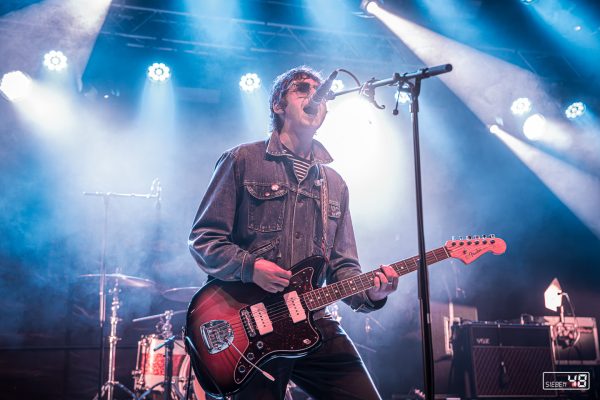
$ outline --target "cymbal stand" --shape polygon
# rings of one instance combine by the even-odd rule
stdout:
[[[100,334],[98,380],[98,389],[94,399],[101,399],[107,389],[106,384],[103,385],[104,355],[105,354],[104,337],[104,328],[106,316],[106,300],[105,296],[106,278],[106,256],[108,233],[108,221],[109,199],[113,197],[127,197],[152,199],[156,199],[156,209],[160,211],[162,188],[159,181],[157,177],[152,182],[149,194],[124,193],[102,192],[83,192],[84,196],[102,197],[104,205],[103,229],[100,262],[99,297],[99,332]],[[108,395],[107,400],[113,400],[113,385],[108,385]],[[107,383],[113,381],[109,377]],[[114,366],[113,369],[113,379],[114,377]]]
[[[160,331],[160,336],[166,340],[172,336],[173,336],[172,329],[171,319],[174,314],[174,310],[166,310],[160,317],[159,321],[156,325],[156,329]]]
[[[110,324],[110,334],[108,338],[109,346],[108,375],[107,380],[104,384],[101,391],[101,397],[106,393],[108,400],[114,400],[114,387],[116,386],[129,394],[134,400],[137,399],[136,395],[124,385],[115,380],[116,360],[117,343],[120,339],[117,335],[117,328],[118,324],[121,320],[118,316],[118,310],[121,304],[119,297],[120,288],[119,287],[119,280],[115,279],[113,288],[109,290],[109,294],[112,294]]]

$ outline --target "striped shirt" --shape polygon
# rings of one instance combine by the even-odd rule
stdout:
[[[295,154],[290,150],[287,147],[283,146],[285,155],[291,160],[293,164],[293,168],[295,175],[298,180],[298,182],[302,182],[306,178],[309,169],[311,165],[311,162]],[[310,157],[312,160],[312,151]]]

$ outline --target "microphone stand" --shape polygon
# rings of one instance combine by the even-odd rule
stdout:
[[[151,199],[152,198],[156,199],[156,208],[160,209],[161,191],[160,182],[156,179],[152,182],[151,193],[147,194],[100,192],[83,192],[83,196],[89,196],[100,197],[103,199],[104,209],[103,229],[99,279],[99,361],[98,382],[96,398],[101,400],[103,396],[104,383],[103,376],[105,349],[104,336],[106,316],[106,253],[108,233],[108,221],[109,199],[112,197],[130,197]],[[113,400],[114,396],[114,356],[112,346],[109,375],[109,379],[106,383],[107,400]],[[114,336],[111,331],[111,338]]]
[[[386,108],[377,104],[374,97],[375,93],[375,88],[383,86],[398,86],[398,91],[404,91],[409,93],[411,100],[410,110],[412,121],[415,182],[417,229],[419,256],[418,283],[418,292],[420,304],[420,314],[423,349],[422,353],[423,361],[423,376],[425,399],[433,400],[435,395],[434,382],[433,353],[430,310],[429,287],[424,234],[421,174],[418,115],[419,109],[418,97],[420,93],[422,79],[449,72],[453,69],[451,63],[428,68],[424,68],[415,72],[402,74],[397,73],[390,79],[377,81],[372,79],[359,87],[341,91],[331,94],[328,98],[334,98],[338,96],[357,91],[364,96],[379,109]]]

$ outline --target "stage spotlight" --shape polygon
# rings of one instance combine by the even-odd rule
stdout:
[[[490,133],[495,134],[497,134],[501,132],[501,128],[496,124],[491,124],[489,128]]]
[[[360,8],[368,14],[372,15],[376,13],[382,6],[383,4],[383,0],[362,0],[360,6]]]
[[[533,141],[541,139],[545,133],[546,127],[546,119],[540,114],[534,114],[526,119],[523,125],[523,133],[528,139]]]
[[[523,115],[528,113],[531,111],[532,107],[531,101],[527,98],[519,98],[514,101],[513,102],[511,106],[511,112],[515,115]]]
[[[148,69],[147,74],[148,78],[154,82],[163,82],[169,79],[171,75],[170,68],[163,63],[153,63]]]
[[[67,67],[67,57],[60,51],[52,50],[44,55],[44,61],[43,63],[46,68],[51,71],[61,71]]]
[[[344,89],[344,85],[342,81],[338,79],[335,79],[332,84],[331,89],[331,91],[336,92],[338,92]]]
[[[14,71],[5,74],[0,82],[0,91],[9,101],[14,102],[24,98],[31,92],[32,81],[26,74],[20,71]]]
[[[248,93],[254,92],[256,90],[261,87],[261,81],[256,73],[247,73],[241,77],[239,84],[241,90]]]
[[[583,115],[585,113],[585,109],[586,109],[585,105],[583,102],[577,101],[579,102],[575,102],[568,106],[565,112],[566,117],[570,119],[574,119],[579,117]]]
[[[530,5],[536,2],[538,0],[521,0],[522,3],[526,5]]]

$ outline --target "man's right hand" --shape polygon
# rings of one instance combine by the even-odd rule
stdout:
[[[289,280],[291,276],[291,272],[280,267],[274,263],[264,259],[257,259],[254,264],[253,279],[252,277],[253,282],[267,292],[274,293],[284,290],[289,284]]]

